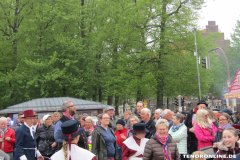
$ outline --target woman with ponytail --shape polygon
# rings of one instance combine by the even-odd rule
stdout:
[[[61,125],[62,131],[61,133],[60,131],[58,135],[57,135],[59,139],[64,139],[62,149],[55,153],[50,159],[51,160],[77,160],[81,159],[88,160],[97,160],[95,155],[89,151],[78,147],[77,143],[78,143],[80,135],[84,130],[83,128],[78,128],[78,124],[76,120],[70,120],[65,122]]]

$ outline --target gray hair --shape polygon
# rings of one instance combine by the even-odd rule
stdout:
[[[87,120],[91,120],[92,124],[93,122],[93,121],[91,117],[89,116],[85,118],[85,123]]]
[[[172,112],[170,111],[172,110],[166,109],[161,113],[163,119],[164,117],[164,116],[168,114],[168,112]]]
[[[157,130],[158,128],[158,126],[161,125],[166,125],[167,129],[169,126],[169,122],[165,119],[159,119],[156,123],[156,124],[155,126]]]
[[[61,116],[60,115],[60,113],[58,112],[54,112],[52,115],[52,116],[57,115]]]
[[[64,112],[67,110],[65,109],[69,107],[69,103],[73,101],[69,100],[64,102],[63,103],[61,107],[63,112]]]
[[[6,121],[7,124],[7,118],[6,117],[2,117],[1,116],[0,121]]]
[[[184,118],[183,115],[178,113],[179,114],[175,114],[172,116],[175,116],[177,120],[180,120],[180,123],[183,123]]]
[[[151,116],[151,112],[148,108],[144,108],[140,111],[144,111],[144,113],[149,115],[150,118]]]
[[[133,115],[129,118],[129,121],[132,117],[133,118],[137,121],[140,122],[139,118],[137,116]]]

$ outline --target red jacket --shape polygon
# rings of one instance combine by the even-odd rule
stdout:
[[[6,141],[8,140],[4,139],[4,152],[7,153],[15,151],[13,150],[13,146],[15,143],[15,132],[12,128],[11,130],[8,126],[8,131],[5,133],[4,138],[9,137],[10,137],[10,141]],[[0,144],[0,149],[2,149],[1,142]],[[2,138],[1,135],[0,133],[0,138]]]
[[[122,128],[124,129],[115,131],[115,135],[117,138],[117,144],[120,145],[121,149],[122,147],[123,141],[124,141],[121,137],[122,135],[126,137],[127,139],[127,132],[129,129]]]

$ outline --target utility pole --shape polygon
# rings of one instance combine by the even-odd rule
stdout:
[[[199,100],[201,100],[201,92],[200,79],[199,67],[198,60],[197,46],[196,33],[196,28],[194,28],[195,34],[195,40],[196,52],[195,52],[197,64],[198,80],[199,88]]]

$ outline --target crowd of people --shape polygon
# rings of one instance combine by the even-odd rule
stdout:
[[[51,115],[44,115],[40,121],[37,114],[31,110],[26,110],[18,114],[18,123],[12,126],[10,117],[0,117],[0,156],[5,157],[6,160],[50,160],[75,160],[79,159],[92,160],[185,160],[190,159],[195,160],[197,156],[201,159],[214,159],[218,160],[223,159],[231,160],[232,158],[240,159],[240,143],[239,139],[240,132],[237,124],[238,114],[232,112],[231,106],[220,111],[207,110],[208,104],[202,99],[195,108],[191,109],[187,114],[183,112],[175,113],[168,109],[157,109],[152,113],[148,108],[144,108],[144,103],[141,101],[137,102],[135,112],[126,111],[122,119],[115,116],[115,112],[113,107],[108,107],[104,109],[102,114],[99,114],[97,123],[95,124],[91,116],[85,113],[76,117],[76,108],[71,100],[63,102],[62,107],[63,113],[55,112]],[[200,156],[205,155],[205,157]]]

